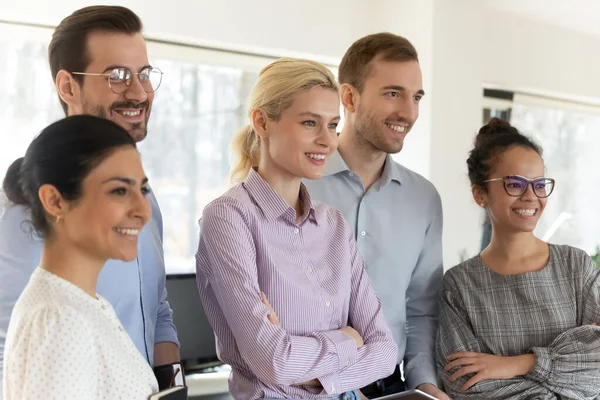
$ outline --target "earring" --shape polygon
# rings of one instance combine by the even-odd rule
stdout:
[[[60,221],[60,217],[58,214],[56,218],[56,223],[58,224]]]

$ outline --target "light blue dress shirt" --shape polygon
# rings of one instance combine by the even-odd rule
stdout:
[[[365,260],[367,271],[376,292],[381,300],[384,314],[399,349],[399,364],[404,361],[404,375],[409,389],[424,383],[437,383],[434,358],[438,310],[438,296],[443,277],[442,250],[442,209],[440,197],[434,186],[425,178],[395,162],[388,156],[380,179],[373,184],[366,193],[358,175],[350,170],[337,151],[327,163],[323,179],[304,181],[312,198],[338,208],[352,227],[356,236],[359,251]]]
[[[172,311],[166,299],[167,295],[165,287],[165,271],[162,241],[163,226],[161,213],[155,197],[151,192],[148,197],[152,208],[152,218],[145,226],[140,234],[137,260],[128,263],[110,259],[101,271],[97,286],[97,292],[111,303],[119,319],[137,347],[152,366],[154,343],[171,342],[178,344],[177,333],[172,318]],[[42,240],[29,232],[32,226],[27,222],[29,215],[25,208],[8,202],[4,193],[0,193],[0,398],[2,393],[2,371],[5,341],[10,317],[15,303],[27,284],[31,275],[39,264],[42,248]]]

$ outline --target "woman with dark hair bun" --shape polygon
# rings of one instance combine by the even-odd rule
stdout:
[[[138,234],[152,214],[147,198],[148,184],[134,140],[123,128],[106,119],[81,115],[65,118],[45,128],[30,145],[24,157],[11,164],[3,183],[4,192],[11,202],[29,209],[32,228],[44,241],[40,264],[14,307],[7,335],[4,362],[4,400],[18,400],[40,398],[73,399],[145,399],[158,389],[154,373],[123,328],[109,302],[96,294],[96,286],[100,272],[108,259],[131,261],[137,257]]]
[[[545,170],[541,148],[505,121],[494,118],[480,130],[467,162],[473,197],[479,206],[486,209],[492,226],[491,242],[480,254],[449,270],[444,277],[437,345],[437,367],[447,393],[454,399],[600,399],[600,327],[596,326],[600,319],[600,269],[596,269],[592,260],[584,251],[569,246],[548,244],[534,236],[533,232],[554,188],[554,180],[544,176]]]

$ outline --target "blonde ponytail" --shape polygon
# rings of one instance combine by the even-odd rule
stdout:
[[[231,180],[235,183],[241,182],[245,180],[251,168],[258,165],[260,154],[260,138],[259,136],[251,125],[246,125],[234,136],[232,144],[232,150],[237,158],[237,161],[231,171]]]
[[[319,63],[309,60],[289,58],[283,58],[275,61],[263,68],[251,93],[248,114],[249,118],[254,110],[261,109],[270,120],[279,121],[282,112],[291,106],[294,97],[298,92],[316,87],[321,87],[339,93],[339,87],[332,72],[326,67]],[[235,162],[231,172],[231,180],[235,183],[244,181],[252,167],[258,166],[260,158],[260,137],[251,125],[247,125],[235,135],[232,144],[232,150]]]

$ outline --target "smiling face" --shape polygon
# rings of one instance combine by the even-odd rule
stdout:
[[[387,61],[376,59],[372,61],[370,74],[365,81],[362,91],[359,93],[354,89],[355,94],[354,111],[347,116],[358,136],[374,150],[390,154],[400,152],[403,146],[404,139],[415,123],[419,114],[419,102],[424,94],[420,67],[417,61]]]
[[[76,84],[79,90],[75,90],[75,96],[71,99],[62,98],[69,106],[70,114],[87,114],[109,119],[117,123],[129,132],[136,142],[143,140],[147,134],[147,127],[155,92],[148,93],[143,89],[138,77],[134,76],[130,85],[123,93],[117,94],[112,91],[105,76],[83,76],[83,82],[80,86]],[[89,33],[87,43],[87,52],[90,62],[85,71],[77,71],[88,73],[105,73],[110,72],[117,67],[125,67],[137,74],[149,65],[145,41],[141,34],[114,33],[98,31]]]
[[[495,233],[533,232],[547,204],[547,198],[538,198],[535,194],[532,185],[528,185],[526,190],[522,195],[517,197],[508,195],[504,187],[504,181],[499,180],[486,183],[487,192],[478,187],[473,188],[474,197],[477,203],[486,205]],[[544,176],[544,164],[542,159],[536,151],[520,146],[514,146],[509,148],[497,157],[489,175],[489,179],[502,178],[506,176],[519,176],[531,179],[539,178]]]
[[[291,106],[284,110],[278,121],[267,119],[264,132],[262,134],[265,151],[261,151],[261,165],[268,166],[271,176],[275,172],[283,178],[291,180],[306,178],[311,179],[318,179],[323,176],[326,160],[337,148],[338,143],[336,129],[340,119],[339,112],[339,101],[338,92],[320,87],[314,87],[308,90],[301,91],[294,96]]]
[[[75,202],[64,216],[63,238],[80,251],[100,260],[113,259],[132,261],[137,257],[138,235],[152,214],[147,198],[148,186],[139,154],[135,148],[129,146],[115,151],[103,160],[83,181],[81,198]]]

